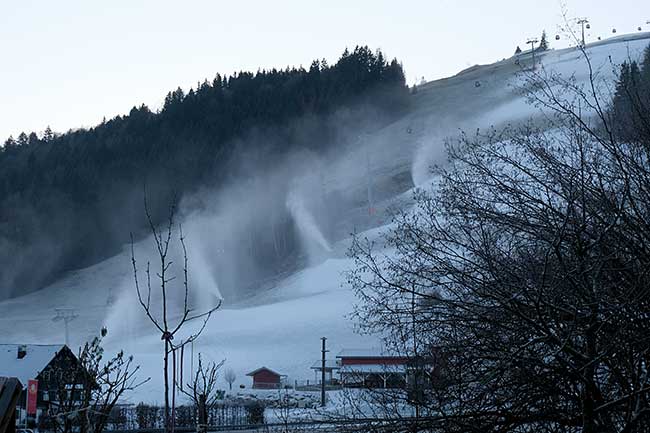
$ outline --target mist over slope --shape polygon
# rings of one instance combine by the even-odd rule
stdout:
[[[378,338],[354,334],[354,324],[349,318],[354,300],[342,273],[354,266],[346,256],[351,231],[379,241],[381,233],[390,228],[391,209],[409,209],[415,187],[427,187],[431,181],[430,165],[445,162],[444,140],[466,131],[544,118],[545,113],[528,103],[520,90],[522,66],[509,59],[489,65],[474,67],[455,76],[421,85],[409,98],[409,112],[401,117],[374,116],[367,106],[358,111],[342,109],[332,116],[341,120],[335,146],[323,153],[301,148],[262,171],[252,161],[245,176],[237,177],[219,189],[204,187],[182,197],[179,212],[188,247],[191,286],[195,295],[190,303],[198,308],[207,308],[224,298],[224,306],[214,315],[195,349],[211,359],[223,359],[239,373],[237,383],[248,383],[243,374],[264,364],[296,379],[310,378],[309,366],[318,356],[320,336],[327,336],[333,352],[345,347],[372,347],[380,344]],[[52,326],[51,319],[57,306],[74,307],[79,317],[74,322],[71,345],[77,346],[104,325],[109,328],[109,351],[124,347],[154,378],[137,397],[155,402],[159,385],[160,338],[146,319],[135,299],[129,247],[123,244],[120,253],[89,267],[71,272],[38,292],[0,302],[0,329],[16,342],[61,342],[63,330],[61,325]],[[630,58],[638,58],[650,41],[650,33],[622,36],[586,47],[599,79],[614,84],[617,66]],[[237,284],[239,275],[256,272],[255,248],[265,243],[265,251],[281,250],[289,238],[280,236],[283,217],[290,219],[292,238],[301,248],[265,278],[253,278],[250,285]],[[580,51],[572,49],[546,51],[540,55],[540,68],[585,82],[589,74]],[[135,244],[135,255],[140,265],[155,258],[151,237],[144,237]],[[351,112],[366,113],[362,127],[346,120]],[[264,134],[252,131],[245,140],[264,140]],[[178,264],[180,251],[175,243],[174,260]]]
[[[308,69],[300,68],[238,73],[225,78],[218,74],[211,82],[205,80],[186,92],[179,88],[166,96],[163,108],[156,114],[143,105],[92,128],[72,131],[60,135],[48,130],[41,136],[33,133],[7,139],[0,154],[0,299],[40,289],[66,271],[87,266],[116,254],[133,232],[137,239],[146,236],[148,228],[143,209],[144,188],[155,224],[164,220],[171,202],[185,197],[202,188],[247,191],[247,185],[259,178],[273,177],[270,194],[279,194],[275,201],[282,201],[290,177],[275,176],[280,165],[293,172],[293,162],[305,154],[312,160],[349,144],[349,130],[364,130],[401,114],[406,109],[407,93],[401,65],[395,60],[387,61],[381,51],[373,52],[367,47],[358,47],[351,51],[346,50],[334,66],[316,59]],[[275,268],[285,268],[301,250],[292,232],[293,221],[282,205],[268,210],[273,215],[248,227],[247,231],[255,231],[249,248],[250,266],[231,281],[221,283],[231,288],[249,284],[256,279],[275,274]]]

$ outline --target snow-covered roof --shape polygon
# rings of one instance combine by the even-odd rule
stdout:
[[[50,362],[65,345],[61,344],[55,345],[32,345],[10,344],[0,344],[0,376],[11,377],[16,377],[26,386],[29,379],[34,379]],[[19,359],[18,354],[19,347],[23,347],[26,351],[25,356]]]
[[[343,349],[338,353],[337,358],[398,358],[401,356],[391,354],[381,349]]]
[[[357,365],[348,365],[342,366],[339,372],[342,374],[350,374],[373,373],[402,373],[406,372],[406,366],[402,364],[400,365],[391,365],[369,364],[361,364]]]
[[[251,372],[246,374],[246,376],[253,376],[259,372],[263,371],[267,371],[278,376],[283,377],[285,376],[269,368],[263,366]]]

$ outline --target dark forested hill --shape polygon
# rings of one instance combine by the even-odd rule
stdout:
[[[143,187],[146,183],[155,219],[161,218],[172,195],[182,195],[204,186],[218,187],[245,173],[245,166],[237,162],[245,153],[271,165],[292,150],[303,148],[324,153],[337,131],[328,117],[344,106],[369,106],[386,116],[393,116],[406,107],[406,87],[401,65],[395,60],[388,62],[380,51],[374,53],[366,47],[357,47],[353,52],[345,51],[336,64],[330,66],[324,61],[314,61],[308,70],[301,68],[240,73],[227,77],[217,76],[210,82],[206,80],[186,93],[179,88],[166,96],[163,109],[154,113],[147,106],[134,107],[128,115],[115,117],[92,128],[55,134],[48,128],[42,135],[22,133],[18,138],[9,138],[0,152],[0,298],[38,289],[66,270],[88,265],[116,252],[132,232],[145,234],[142,205]],[[238,140],[253,131],[263,131],[268,140]]]

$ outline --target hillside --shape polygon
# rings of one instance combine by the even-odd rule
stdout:
[[[349,123],[337,131],[337,147],[325,152],[300,151],[253,176],[242,176],[221,189],[199,188],[183,197],[180,207],[189,250],[190,282],[197,294],[191,303],[205,307],[224,297],[224,307],[215,314],[195,348],[213,359],[226,359],[239,375],[236,383],[249,383],[243,374],[263,365],[289,375],[291,379],[310,379],[309,367],[319,355],[320,336],[327,336],[333,353],[345,347],[372,347],[381,343],[375,338],[354,334],[354,323],[348,318],[355,300],[342,274],[354,265],[346,256],[350,233],[355,231],[376,240],[390,225],[390,208],[409,209],[413,188],[427,187],[431,180],[430,165],[445,162],[444,141],[462,130],[468,131],[541,118],[545,114],[527,102],[517,87],[522,84],[521,67],[511,58],[493,64],[474,67],[455,76],[421,85],[408,99],[409,113],[400,117],[370,116],[373,120],[360,129]],[[158,377],[161,343],[135,301],[129,246],[123,244],[120,253],[84,269],[72,271],[40,291],[0,302],[0,329],[16,342],[44,343],[61,342],[63,325],[50,322],[56,307],[74,308],[79,316],[73,321],[72,346],[80,344],[105,324],[109,329],[109,350],[125,347],[154,379],[134,399],[158,400]],[[293,256],[293,266],[247,286],[232,285],[242,271],[255,265],[252,256],[254,232],[248,227],[269,227],[263,223],[273,219],[273,210],[285,209],[293,222],[300,253]],[[617,66],[630,58],[638,58],[650,41],[649,33],[615,37],[586,47],[599,79],[614,83]],[[569,76],[584,84],[589,74],[579,50],[569,49],[544,51],[539,60],[545,70]],[[139,264],[153,258],[151,238],[144,238],[134,245]],[[271,247],[275,240],[272,225],[267,233]],[[347,111],[337,114],[346,119]]]
[[[106,120],[95,127],[56,134],[48,129],[42,136],[32,133],[23,133],[15,139],[9,136],[0,153],[0,299],[38,290],[67,271],[94,264],[115,254],[132,233],[138,238],[146,236],[147,226],[143,208],[143,195],[145,190],[154,222],[164,220],[170,202],[181,199],[202,188],[214,191],[241,184],[241,179],[267,176],[278,165],[287,163],[301,153],[323,156],[338,147],[348,128],[364,129],[376,122],[399,116],[405,109],[407,91],[401,66],[396,60],[387,61],[381,51],[373,52],[367,47],[358,47],[351,51],[346,50],[334,66],[316,59],[310,67],[239,73],[201,82],[187,92],[179,88],[167,94],[163,108],[157,113],[145,106],[133,107],[128,115]],[[221,285],[240,286],[276,273],[275,269],[291,266],[300,250],[292,234],[292,222],[283,207],[273,209],[273,218],[265,223],[247,227],[248,231],[256,230],[251,250],[253,266],[232,281],[222,281]],[[287,187],[285,179],[278,179],[270,188],[282,196]],[[35,262],[41,263],[36,270],[30,265]]]

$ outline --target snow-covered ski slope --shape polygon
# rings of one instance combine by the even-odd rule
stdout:
[[[328,191],[358,198],[351,206],[336,214],[328,243],[301,271],[267,283],[255,296],[233,301],[226,299],[222,308],[215,313],[193,350],[213,360],[225,359],[238,375],[235,385],[251,383],[244,374],[264,365],[289,376],[290,380],[314,378],[309,366],[320,356],[320,337],[326,336],[333,356],[341,348],[367,348],[380,346],[378,338],[357,335],[350,317],[355,299],[342,274],[354,265],[345,255],[353,230],[374,238],[389,227],[388,207],[408,208],[411,204],[411,188],[428,183],[431,164],[444,162],[444,140],[462,130],[468,131],[520,121],[540,115],[538,109],[527,104],[518,89],[521,68],[510,58],[493,64],[473,67],[454,76],[422,85],[413,96],[413,108],[408,115],[359,138],[356,146],[346,154],[326,161],[323,184]],[[71,272],[59,281],[37,292],[0,303],[0,343],[62,343],[64,338],[63,322],[52,322],[57,307],[73,308],[77,317],[70,324],[70,344],[73,348],[95,335],[102,325],[109,328],[108,353],[123,348],[134,356],[145,374],[153,377],[132,399],[160,401],[160,368],[162,360],[160,336],[145,319],[135,299],[129,249],[126,245],[122,253],[91,267]],[[650,33],[620,36],[589,45],[587,51],[600,79],[614,81],[616,65],[630,59],[638,59],[650,40]],[[584,82],[589,75],[580,50],[570,48],[545,52],[538,59],[546,70],[557,72]],[[202,274],[200,264],[210,258],[190,249],[191,282],[196,286],[210,287],[210,276]],[[218,292],[206,290],[194,301],[198,309],[213,305]],[[151,239],[136,244],[136,255],[143,264],[152,248]],[[201,241],[202,231],[191,229],[198,222],[186,221],[188,244]],[[368,216],[367,191],[370,186],[375,213]],[[303,236],[313,238],[314,222],[310,220]]]

